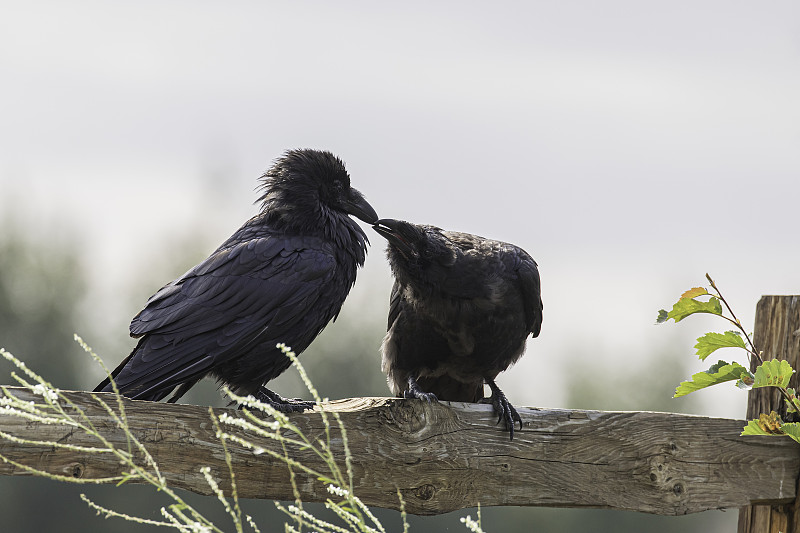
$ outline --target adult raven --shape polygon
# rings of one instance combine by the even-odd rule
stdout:
[[[265,387],[266,383],[281,374],[291,363],[275,345],[281,341],[300,354],[338,313],[356,278],[357,267],[364,264],[368,240],[362,229],[348,215],[373,224],[379,216],[359,192],[350,186],[350,178],[341,160],[329,152],[305,149],[285,152],[261,178],[261,212],[243,225],[208,258],[156,292],[130,324],[130,335],[140,340],[130,355],[111,373],[121,393],[129,398],[159,401],[174,391],[168,402],[174,402],[207,374],[241,394],[252,394],[285,412],[309,409],[313,403],[285,399]],[[107,377],[94,391],[107,392],[113,390]]]
[[[433,226],[412,224],[404,221],[385,219],[376,222],[372,227],[388,241],[387,255],[395,280],[391,294],[387,333],[382,344],[382,365],[390,388],[398,397],[469,402],[478,402],[484,398],[484,382],[493,391],[489,400],[513,439],[515,422],[523,426],[520,416],[494,381],[496,376],[518,360],[524,351],[528,335],[538,336],[541,328],[543,307],[540,294],[540,278],[536,262],[522,249],[514,245],[464,233],[445,231]]]

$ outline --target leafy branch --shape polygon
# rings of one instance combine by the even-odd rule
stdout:
[[[739,348],[746,352],[750,369],[756,365],[755,373],[735,361],[729,362],[720,360],[705,371],[694,374],[691,381],[684,381],[676,389],[674,397],[680,397],[707,387],[735,380],[737,388],[746,389],[774,386],[785,401],[787,413],[800,413],[800,402],[794,389],[787,386],[795,371],[787,361],[779,359],[764,360],[763,355],[757,348],[717,286],[711,277],[705,274],[711,288],[695,287],[684,292],[669,312],[663,309],[658,312],[657,324],[664,323],[670,319],[678,322],[691,315],[705,313],[719,316],[737,328],[721,333],[709,332],[698,338],[695,347],[697,356],[702,361],[720,348]],[[776,411],[760,414],[758,419],[749,421],[741,435],[787,435],[800,443],[800,422],[783,423]]]

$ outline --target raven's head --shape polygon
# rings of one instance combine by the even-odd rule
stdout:
[[[262,203],[262,212],[266,213],[274,222],[308,232],[313,231],[314,227],[334,223],[348,215],[352,215],[370,224],[375,223],[378,218],[377,214],[361,193],[350,186],[350,178],[342,161],[331,152],[308,149],[287,150],[262,177],[261,187],[263,194],[259,199]]]
[[[373,224],[373,229],[388,241],[387,256],[395,276],[402,284],[426,282],[435,283],[441,276],[446,275],[446,270],[456,262],[458,255],[458,249],[443,233],[440,228],[429,225],[419,225],[399,220],[387,219],[381,219]]]

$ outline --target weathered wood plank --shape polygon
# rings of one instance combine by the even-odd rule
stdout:
[[[477,505],[495,505],[610,508],[674,515],[767,502],[773,504],[793,502],[800,465],[800,448],[792,440],[775,437],[739,437],[744,421],[675,414],[643,412],[607,412],[552,409],[518,409],[525,425],[512,442],[497,425],[489,405],[452,403],[428,405],[421,401],[384,398],[360,398],[331,402],[325,409],[338,411],[346,427],[353,460],[355,493],[368,505],[398,509],[397,487],[402,492],[408,512],[427,516]],[[145,443],[172,485],[206,495],[209,491],[198,469],[208,465],[227,491],[227,471],[205,407],[126,401],[126,409],[134,435]],[[20,445],[0,439],[0,454],[46,471],[89,479],[120,474],[120,466],[112,457],[98,454],[88,457],[50,447]],[[290,500],[294,498],[285,465],[265,455],[257,455],[230,443],[240,497]],[[87,436],[64,427],[39,425],[0,412],[0,430],[23,438],[55,440],[74,444],[95,445]],[[123,446],[124,437],[87,393],[71,392],[68,397],[82,408],[111,441]],[[292,420],[308,436],[323,436],[324,428],[318,411],[291,415]],[[320,481],[298,474],[299,489],[304,501],[324,501],[329,495]],[[316,456],[304,450],[291,450],[292,457],[313,468],[324,468]],[[25,475],[10,464],[0,464],[0,475]],[[262,447],[275,447],[273,441],[248,438]],[[20,398],[35,399],[23,389],[12,389]],[[334,448],[342,449],[338,430],[333,431]],[[219,409],[215,412],[240,416],[239,411]]]
[[[763,360],[778,359],[785,359],[796,369],[800,368],[800,296],[763,296],[757,304],[753,340],[757,349],[762,351]],[[738,528],[739,533],[765,533],[769,532],[800,533],[800,502],[795,501],[792,505],[780,506],[768,506],[760,505],[744,507],[740,510]],[[747,419],[757,418],[760,413],[768,413],[773,410],[777,411],[785,421],[786,415],[785,404],[775,388],[759,388],[750,390],[748,398]],[[795,373],[790,381],[789,386],[798,389],[800,382],[800,374]],[[751,371],[755,372],[758,362],[751,361]]]

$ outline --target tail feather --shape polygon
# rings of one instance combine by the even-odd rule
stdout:
[[[111,373],[109,378],[108,376],[96,386],[93,390],[93,392],[113,392],[113,387],[112,389],[110,377],[111,377],[115,378],[120,373],[130,360],[136,352],[138,348],[138,344],[127,357],[121,361],[121,362]]]
[[[146,345],[148,337],[143,337],[129,355],[95,388],[93,392],[113,392],[110,378],[114,379],[120,393],[125,397],[136,400],[159,401],[165,398],[178,387],[177,391],[170,401],[174,402],[184,394],[207,373],[213,360],[212,356],[204,356],[184,367],[180,367],[180,361],[165,359],[157,359],[150,362],[156,364],[141,366],[141,359],[139,368],[134,371],[129,364],[134,357],[141,357],[143,351],[150,351]]]

